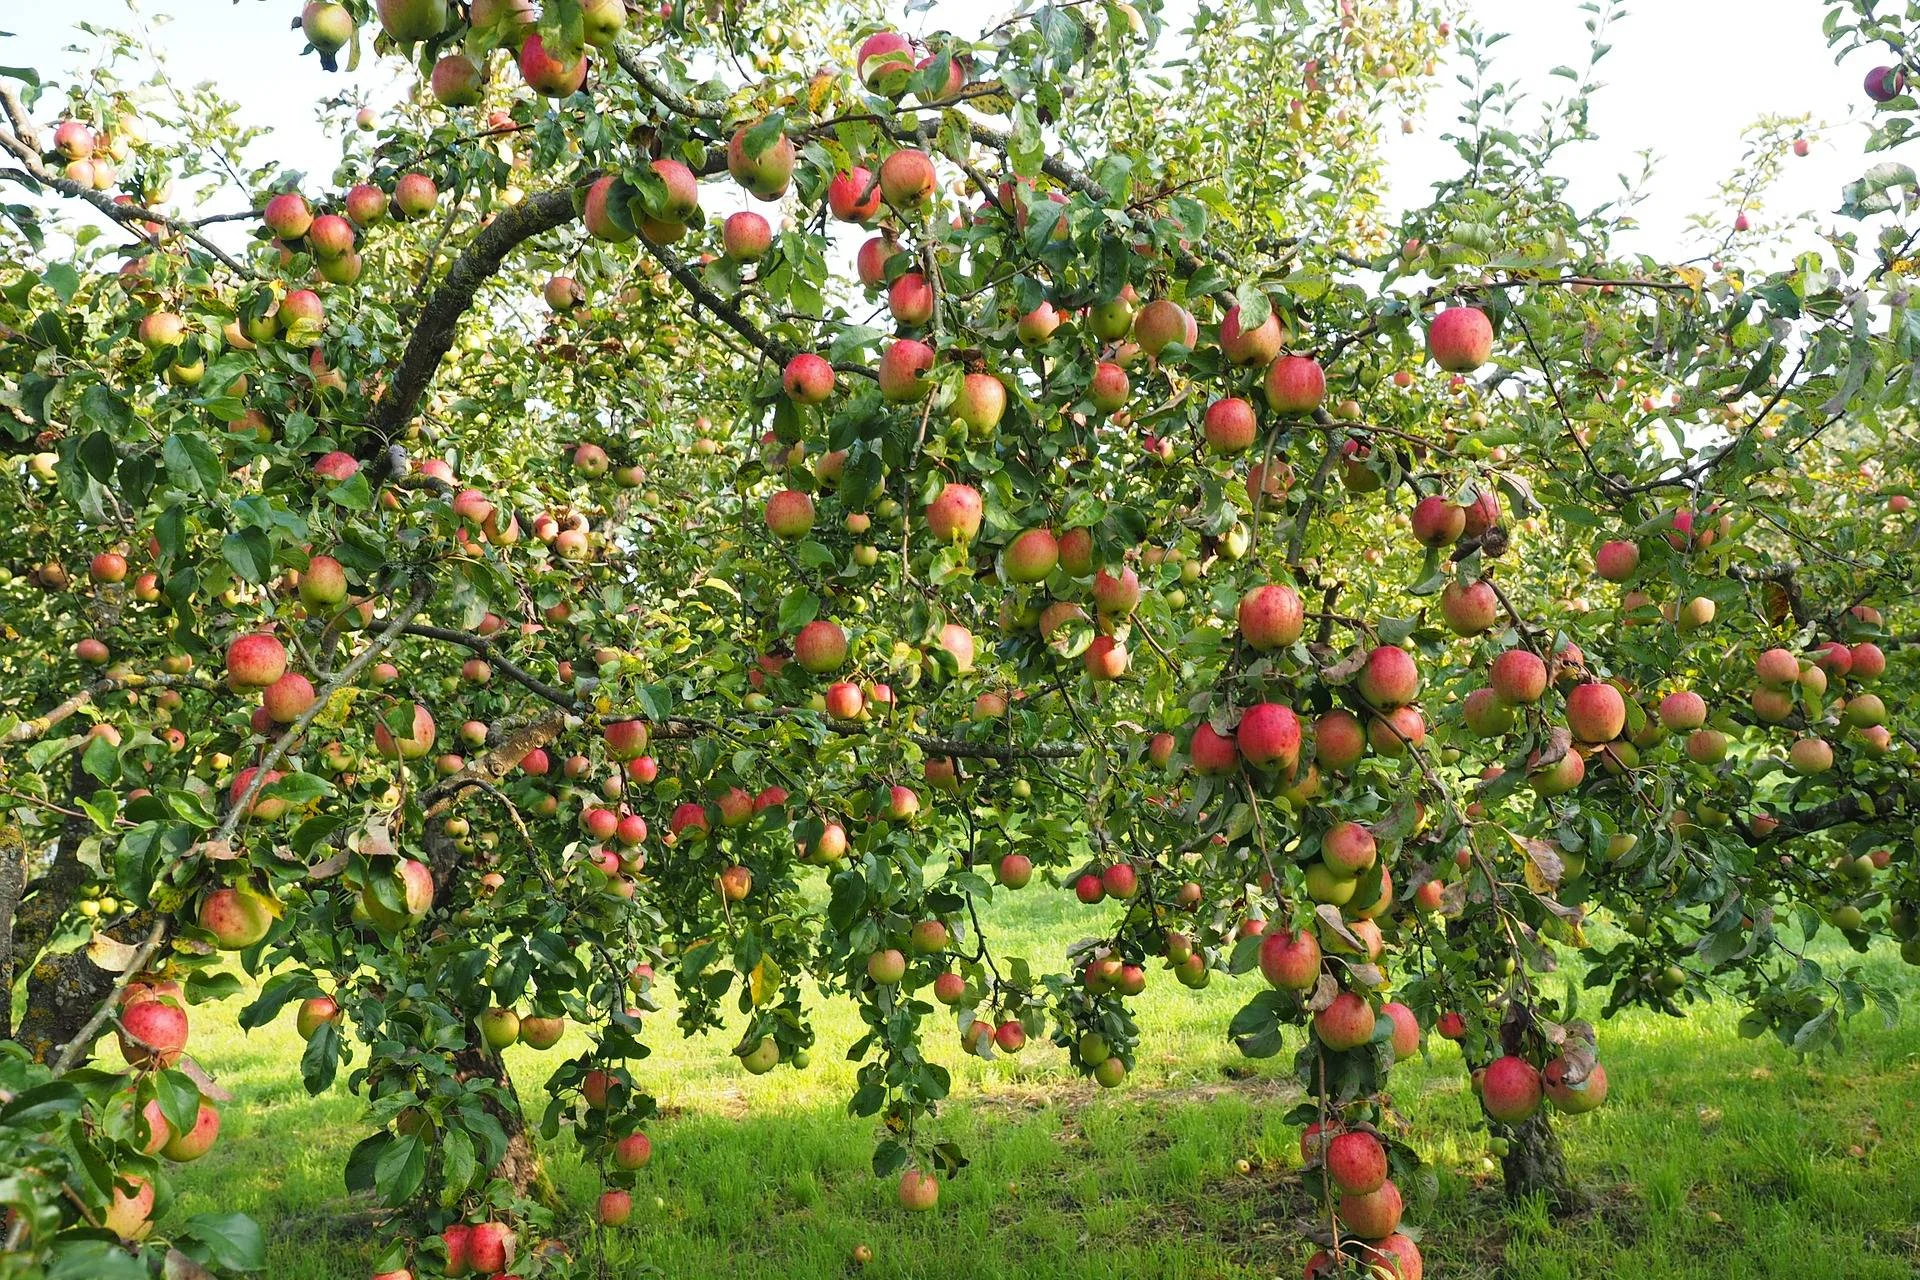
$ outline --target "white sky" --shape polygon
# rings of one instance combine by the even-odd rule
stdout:
[[[1787,177],[1767,206],[1772,217],[1812,210],[1829,224],[1840,186],[1865,168],[1859,149],[1866,132],[1861,80],[1872,59],[1858,55],[1836,69],[1821,37],[1822,0],[1658,0],[1615,24],[1591,123],[1601,140],[1578,149],[1565,164],[1575,206],[1589,208],[1618,193],[1617,174],[1640,169],[1635,152],[1651,147],[1659,164],[1650,200],[1639,209],[1644,231],[1631,247],[1671,260],[1696,252],[1684,220],[1711,207],[1715,186],[1740,158],[1742,129],[1763,113],[1806,113],[1831,126],[1806,159],[1789,159]],[[378,101],[391,101],[404,71],[395,60],[368,60],[358,72],[327,75],[312,56],[297,56],[304,41],[288,27],[299,0],[139,0],[144,14],[174,16],[153,26],[175,76],[190,83],[209,79],[275,131],[273,153],[298,168],[325,175],[339,158],[314,119],[314,103],[352,83]],[[1498,75],[1540,93],[1560,94],[1567,81],[1548,78],[1549,68],[1585,58],[1584,14],[1575,0],[1467,0],[1467,8],[1484,27],[1513,33],[1499,48]],[[130,25],[126,0],[0,0],[0,65],[28,64],[64,72],[76,62],[62,47],[77,40],[75,22]],[[1446,70],[1415,135],[1391,137],[1393,205],[1423,202],[1429,184],[1452,169],[1455,157],[1438,137],[1453,120],[1459,87]],[[945,26],[967,35],[999,20],[1002,4],[943,0],[913,30]]]

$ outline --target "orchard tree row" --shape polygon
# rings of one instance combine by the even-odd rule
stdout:
[[[297,16],[235,8],[236,40],[341,72],[342,161],[331,175],[261,165],[246,105],[169,82],[137,40],[107,32],[88,70],[0,68],[0,241],[17,267],[0,284],[0,1035],[1,1275],[239,1274],[262,1265],[260,1230],[239,1214],[173,1214],[168,1170],[215,1145],[227,1096],[193,1058],[201,1009],[234,998],[243,1028],[295,1020],[306,1088],[362,1095],[368,1128],[342,1175],[389,1212],[378,1277],[590,1275],[599,1235],[567,1217],[541,1170],[542,1149],[573,1141],[604,1174],[598,1226],[625,1225],[652,1150],[650,1040],[732,1026],[744,1072],[805,1069],[820,999],[853,1000],[865,1024],[853,1113],[875,1118],[874,1172],[923,1212],[967,1163],[937,1117],[952,1082],[923,1046],[949,1036],[979,1056],[1055,1054],[1106,1088],[1124,1087],[1141,1034],[1132,1002],[1148,985],[1235,982],[1248,998],[1224,1032],[1250,1057],[1292,1060],[1305,1185],[1326,1211],[1299,1251],[1309,1277],[1420,1277],[1421,1138],[1391,1097],[1394,1062],[1432,1052],[1470,1072],[1512,1193],[1578,1205],[1554,1126],[1606,1102],[1604,1017],[1632,1005],[1680,1016],[1711,994],[1744,1002],[1743,1033],[1814,1051],[1894,994],[1804,954],[1822,924],[1920,963],[1913,666],[1901,631],[1916,564],[1912,171],[1881,161],[1845,192],[1843,228],[1783,268],[1767,187],[1815,141],[1804,120],[1761,125],[1711,241],[1650,258],[1617,250],[1629,208],[1576,209],[1556,168],[1582,144],[1609,11],[1561,97],[1536,108],[1491,74],[1488,37],[1419,0],[1207,5],[1176,32],[1153,3],[1035,3],[986,31],[905,35],[896,15],[839,5],[629,7],[620,0],[315,0]],[[1381,139],[1422,112],[1443,58],[1467,70],[1456,174],[1405,215],[1379,207]],[[1906,138],[1905,27],[1856,0],[1828,17],[1834,44],[1894,50],[1866,81],[1885,150]],[[1005,895],[1056,893],[1084,903],[1085,938],[1063,955],[1011,955],[984,925]],[[591,1047],[554,1063],[545,1104],[515,1093],[500,1051],[553,1049],[574,1025]],[[355,97],[356,74],[393,59],[418,73],[410,101],[377,114]]]

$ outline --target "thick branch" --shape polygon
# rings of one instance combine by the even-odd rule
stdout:
[[[499,271],[506,256],[525,241],[570,222],[575,215],[572,190],[564,188],[535,195],[495,216],[451,265],[433,295],[427,300],[375,415],[372,429],[358,452],[370,459],[413,418],[420,400],[455,339],[458,322],[473,301],[479,287]]]
[[[104,678],[91,684],[40,716],[20,722],[0,738],[0,744],[14,744],[39,738],[91,703],[99,695],[117,690],[205,683],[197,676],[175,676],[163,673],[155,675],[134,675]]]

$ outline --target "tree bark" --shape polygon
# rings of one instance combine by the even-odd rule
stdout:
[[[23,833],[16,824],[4,823],[0,825],[0,1039],[12,1039],[13,1016],[12,994],[15,977],[15,917],[25,890],[27,847]]]
[[[1501,1158],[1506,1194],[1511,1201],[1539,1196],[1558,1212],[1568,1212],[1578,1207],[1578,1199],[1568,1174],[1563,1152],[1548,1116],[1543,1110],[1510,1130],[1507,1153]]]
[[[552,1208],[558,1208],[557,1193],[532,1142],[522,1104],[501,1057],[488,1049],[470,1032],[468,1045],[454,1055],[455,1068],[473,1078],[484,1078],[497,1084],[510,1100],[509,1104],[488,1103],[488,1110],[502,1126],[508,1140],[505,1156],[491,1172],[512,1184],[518,1192]]]

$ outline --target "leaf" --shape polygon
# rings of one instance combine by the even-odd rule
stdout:
[[[343,1169],[345,1187],[351,1193],[371,1190],[374,1186],[374,1171],[386,1148],[395,1141],[395,1135],[384,1130],[370,1135],[355,1146]]]
[[[232,1271],[252,1271],[262,1269],[265,1259],[264,1237],[258,1225],[243,1212],[198,1214],[190,1218],[176,1238],[197,1241],[205,1246],[212,1261],[221,1269]]]
[[[177,1135],[191,1132],[197,1120],[201,1101],[201,1094],[196,1084],[182,1072],[170,1069],[158,1073],[154,1079],[155,1097],[168,1124]]]
[[[818,618],[821,601],[815,594],[803,586],[796,586],[788,591],[780,602],[778,609],[778,626],[783,632],[792,633]]]
[[[94,933],[86,948],[89,959],[95,967],[110,973],[123,973],[129,967],[138,951],[137,947],[120,941],[103,932]]]
[[[217,1280],[216,1274],[176,1248],[169,1248],[163,1264],[163,1280]]]
[[[51,1260],[45,1269],[37,1273],[41,1280],[150,1280],[145,1260],[126,1251],[118,1242],[94,1238],[88,1239],[57,1240],[53,1245]]]
[[[1346,942],[1355,953],[1365,954],[1368,948],[1351,931],[1340,909],[1332,904],[1321,903],[1315,907],[1315,916],[1321,926],[1329,930]]]
[[[1331,686],[1345,685],[1354,679],[1366,663],[1368,654],[1366,650],[1357,648],[1338,663],[1321,668],[1320,675],[1322,681]]]
[[[1523,874],[1530,890],[1537,895],[1547,895],[1558,889],[1565,872],[1565,867],[1559,850],[1549,843],[1536,837],[1522,837],[1503,827],[1502,832],[1523,858]]]
[[[775,111],[744,132],[742,149],[749,159],[758,159],[776,144],[784,129],[785,119],[783,112]]]
[[[1246,333],[1263,325],[1272,314],[1272,305],[1269,297],[1254,281],[1247,281],[1242,283],[1234,292],[1234,301],[1239,310],[1237,323],[1241,332]]]
[[[316,1095],[330,1086],[336,1073],[338,1063],[340,1034],[338,1024],[332,1021],[324,1021],[306,1046],[302,1056],[301,1072],[303,1083],[310,1094]]]
[[[451,1204],[458,1200],[469,1188],[480,1170],[475,1156],[473,1139],[466,1130],[450,1126],[440,1140],[443,1178],[445,1185],[442,1195],[442,1203]]]
[[[119,774],[117,750],[104,736],[91,738],[82,754],[81,763],[86,772],[101,782],[112,782]]]
[[[393,1140],[378,1156],[373,1169],[373,1185],[383,1204],[394,1208],[412,1198],[423,1182],[426,1168],[426,1147],[417,1135],[396,1135]]]
[[[1271,1057],[1278,1053],[1282,1044],[1282,1017],[1290,1012],[1291,999],[1279,991],[1269,989],[1259,993],[1235,1015],[1228,1028],[1228,1034],[1244,1056],[1259,1059]]]
[[[250,528],[229,533],[223,537],[221,544],[222,556],[238,575],[247,581],[256,584],[264,584],[273,573],[273,553],[271,541],[262,530]]]
[[[182,489],[211,496],[218,492],[225,477],[225,470],[214,450],[202,437],[191,433],[174,433],[162,445],[162,458],[172,483]]]
[[[85,1097],[74,1084],[62,1081],[50,1081],[19,1093],[0,1108],[0,1125],[24,1129],[41,1121],[65,1114],[79,1112]]]
[[[748,977],[748,988],[753,1005],[757,1007],[767,1005],[779,994],[782,977],[782,973],[777,963],[770,957],[763,955],[750,971]]]
[[[909,1152],[903,1144],[888,1138],[877,1145],[872,1158],[872,1171],[876,1177],[885,1178],[898,1174],[906,1167],[909,1157]]]

